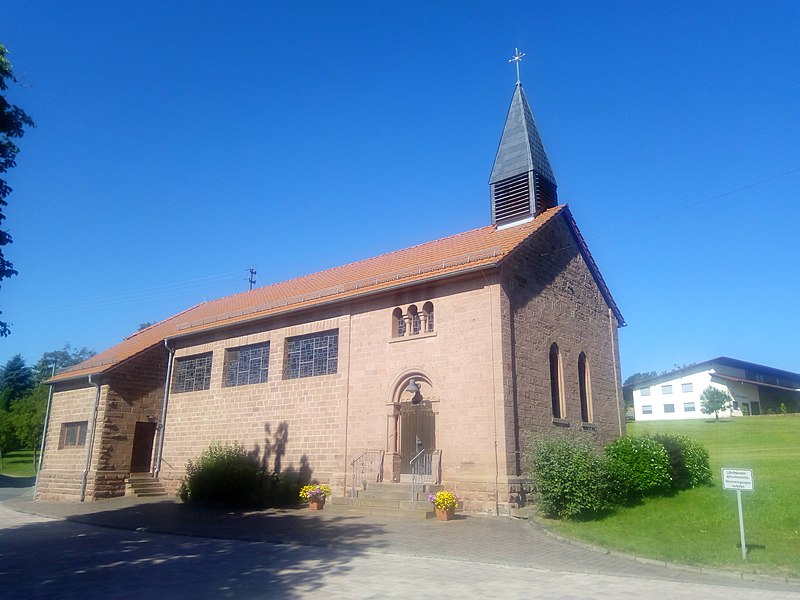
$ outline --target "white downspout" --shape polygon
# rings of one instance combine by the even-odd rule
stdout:
[[[615,344],[615,335],[611,308],[608,308],[609,326],[612,360],[614,376],[616,402],[618,415],[619,436],[623,436],[623,425],[621,404],[619,396],[619,390],[618,367],[616,359],[617,350],[617,344]]]
[[[154,478],[158,478],[160,472],[165,436],[165,425],[166,421],[169,397],[169,387],[171,379],[173,361],[175,349],[169,347],[167,339],[164,339],[164,345],[169,354],[164,389],[164,394],[162,406],[162,412],[161,421],[159,425],[159,439],[156,459],[154,471]]]
[[[49,389],[43,428],[42,437],[40,448],[40,454],[33,494],[33,499],[35,500],[37,496],[39,478],[42,468],[46,437],[48,430],[49,420],[53,391],[53,385],[51,384]],[[54,361],[51,374],[51,378],[55,375],[56,365]]]
[[[92,375],[88,375],[89,384],[96,386],[96,394],[91,426],[89,433],[90,436],[87,451],[85,467],[83,471],[80,495],[80,501],[83,502],[85,498],[92,453],[98,412],[101,393],[101,387],[99,383],[92,381]]]

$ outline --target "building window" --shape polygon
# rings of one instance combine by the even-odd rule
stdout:
[[[642,414],[648,415],[652,414],[652,405],[642,405]]]
[[[664,413],[674,413],[675,409],[674,404],[664,404]]]
[[[176,359],[175,364],[175,373],[173,379],[172,392],[178,393],[196,391],[209,389],[211,377],[212,357],[212,352],[183,358]]]
[[[426,302],[423,306],[423,314],[424,326],[423,328],[426,333],[432,333],[434,330],[434,310],[432,302]]]
[[[682,383],[681,385],[681,389],[682,393],[689,393],[693,392],[693,385],[690,381],[689,383]]]
[[[421,333],[433,333],[435,324],[434,315],[434,305],[430,302],[425,302],[420,313],[416,305],[410,305],[404,314],[401,308],[395,308],[392,313],[392,338],[403,337],[407,335],[417,335]]]
[[[287,338],[286,345],[286,363],[285,378],[290,379],[337,373],[338,364],[338,330],[326,332],[293,338]]]
[[[223,387],[229,387],[247,385],[267,382],[268,376],[270,343],[258,344],[225,350],[225,358],[223,380]]]
[[[687,402],[683,404],[684,408],[684,412],[695,412],[696,408],[696,406],[694,402]]]
[[[400,308],[395,308],[392,314],[392,337],[402,337],[406,335],[407,330],[407,326],[406,321]]]
[[[578,361],[578,368],[579,390],[581,409],[581,418],[583,422],[590,423],[593,421],[593,416],[591,392],[591,385],[589,367],[585,353],[581,351]]]
[[[640,391],[640,396],[650,396],[651,394],[651,388],[649,387],[645,387],[647,388],[642,388]]]
[[[671,383],[666,385],[662,385],[661,389],[662,393],[662,394],[669,395],[667,394],[672,394],[672,387]]]
[[[422,326],[421,317],[416,306],[412,304],[408,309],[408,315],[410,323],[410,331],[411,335],[416,335],[420,333]]]
[[[550,370],[551,395],[552,411],[553,417],[557,419],[564,419],[566,413],[564,404],[563,389],[563,374],[559,350],[557,344],[553,343],[550,348],[549,358]]]
[[[64,448],[69,447],[85,446],[88,423],[87,421],[80,422],[62,423],[60,447]]]

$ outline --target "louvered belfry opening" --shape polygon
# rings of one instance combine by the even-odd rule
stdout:
[[[535,186],[535,209],[537,215],[546,210],[554,207],[558,205],[557,194],[557,188],[556,184],[541,176],[537,173],[534,174]]]
[[[502,223],[526,217],[531,215],[530,196],[530,180],[528,172],[501,181],[492,186],[494,214],[494,222]]]
[[[492,186],[493,221],[497,224],[502,224],[537,215],[550,208],[557,206],[557,186],[537,173],[527,172],[500,181]],[[531,179],[535,183],[531,191]]]

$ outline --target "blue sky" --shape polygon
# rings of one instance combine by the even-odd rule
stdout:
[[[130,334],[143,322],[160,320],[197,303],[247,289],[247,267],[254,266],[260,286],[485,225],[490,220],[488,178],[515,82],[514,68],[507,62],[517,46],[526,53],[521,78],[559,184],[559,200],[568,203],[629,326],[619,331],[623,376],[724,355],[800,372],[798,193],[800,189],[800,35],[800,2],[435,2],[377,3],[200,2],[72,3],[5,0],[0,23],[0,41],[8,47],[19,83],[8,97],[28,111],[38,124],[22,141],[17,167],[6,174],[13,188],[5,224],[15,239],[5,252],[21,274],[2,283],[0,307],[13,332],[0,342],[0,365],[18,352],[30,363],[67,342],[101,351]]]

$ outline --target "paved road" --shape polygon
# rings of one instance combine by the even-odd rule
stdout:
[[[406,555],[319,546],[292,545],[196,537],[109,528],[25,514],[0,505],[0,595],[4,600],[48,598],[114,599],[297,598],[406,598],[410,597],[477,598],[493,597],[543,599],[680,598],[771,600],[800,599],[800,590],[745,586],[739,581],[705,583],[641,577],[570,572]]]
[[[30,495],[31,490],[35,482],[35,477],[12,477],[4,475],[0,475],[0,502],[24,495]]]

